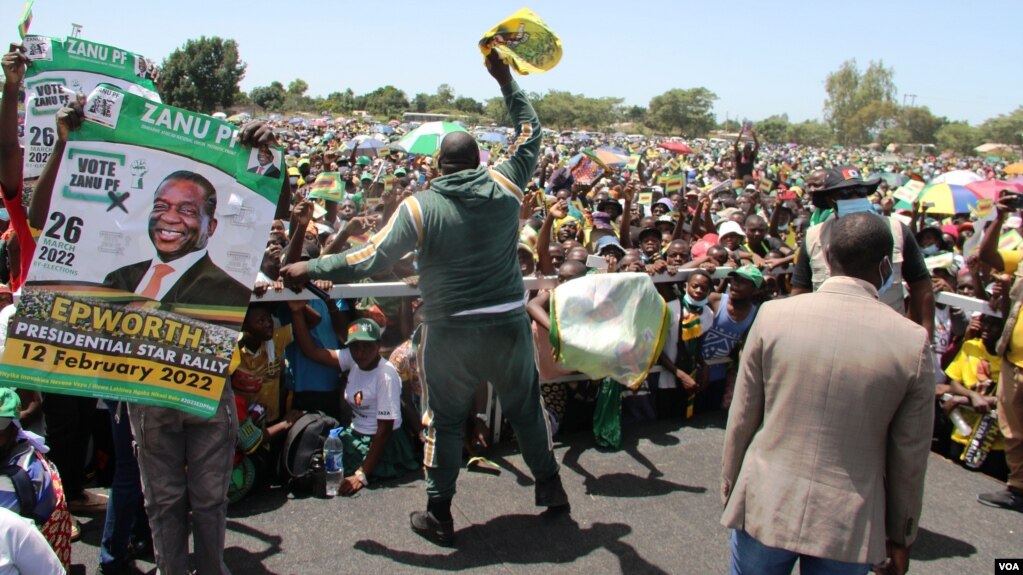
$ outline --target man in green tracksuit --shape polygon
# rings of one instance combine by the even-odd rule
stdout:
[[[450,507],[462,458],[462,433],[477,385],[488,381],[495,387],[505,416],[512,424],[525,461],[536,479],[536,505],[567,510],[568,500],[560,481],[558,464],[554,457],[549,427],[542,407],[529,320],[524,310],[524,287],[517,257],[520,203],[527,183],[535,168],[541,143],[541,127],[535,112],[495,50],[487,62],[491,74],[500,84],[510,116],[517,127],[517,138],[509,148],[510,158],[491,169],[479,165],[479,151],[475,140],[465,132],[450,133],[442,139],[438,161],[442,176],[432,181],[428,189],[404,200],[386,225],[365,245],[342,253],[287,266],[280,272],[287,286],[298,290],[310,279],[328,279],[347,283],[385,269],[410,251],[417,250],[424,315],[418,351],[420,378],[424,385],[425,464],[427,469],[428,510],[411,514],[412,530],[442,545],[453,543],[453,525]]]

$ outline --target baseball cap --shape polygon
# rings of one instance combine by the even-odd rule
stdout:
[[[665,214],[657,218],[655,222],[655,226],[666,223],[667,224],[674,228],[675,222],[673,218],[669,215]]]
[[[808,179],[813,181],[807,184],[811,191],[822,191],[843,190],[859,188],[864,188],[867,194],[873,193],[881,182],[881,178],[877,177],[869,180],[864,180],[860,170],[850,165],[846,165],[826,170],[818,170],[812,173]]]
[[[368,172],[364,172],[361,177],[360,179],[361,181],[372,180],[373,176]]]
[[[404,168],[399,168],[394,171],[394,175],[397,176],[404,176],[408,174]]]
[[[21,404],[20,399],[15,391],[10,388],[0,388],[0,431],[5,430],[13,422],[18,421],[18,414],[21,408]]]
[[[742,227],[737,222],[729,220],[720,224],[717,231],[718,237],[723,237],[729,234],[737,234],[743,237],[747,237]]]
[[[367,166],[371,164],[371,159],[367,156],[359,156],[357,160],[357,165],[360,166]]]
[[[746,264],[729,273],[730,277],[740,276],[751,281],[757,288],[761,287],[764,281],[764,277],[761,271],[754,264]]]
[[[347,342],[359,341],[378,342],[381,337],[381,331],[379,326],[373,319],[363,318],[355,321],[349,324],[347,332]]]
[[[645,236],[653,235],[659,239],[662,237],[662,232],[656,228],[650,227],[652,228],[645,228],[640,231],[638,235],[638,238],[641,242]]]

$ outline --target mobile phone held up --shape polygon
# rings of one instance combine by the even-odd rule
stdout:
[[[1011,210],[1016,211],[1023,210],[1023,195],[1009,190],[1003,190],[999,202]]]

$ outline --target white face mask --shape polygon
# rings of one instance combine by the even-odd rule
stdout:
[[[705,298],[701,300],[696,300],[691,297],[688,292],[684,294],[684,299],[685,303],[691,306],[696,307],[702,307],[706,305],[709,298]]]
[[[884,294],[887,290],[891,288],[894,283],[894,270],[889,258],[886,256],[879,265],[879,273],[882,284],[878,290],[878,296]],[[883,270],[887,267],[887,275]]]

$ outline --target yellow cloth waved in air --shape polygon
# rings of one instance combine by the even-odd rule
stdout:
[[[548,71],[558,64],[562,55],[561,41],[535,13],[528,9],[523,8],[487,32],[478,44],[485,60],[492,50],[497,50],[500,57],[521,75]]]

